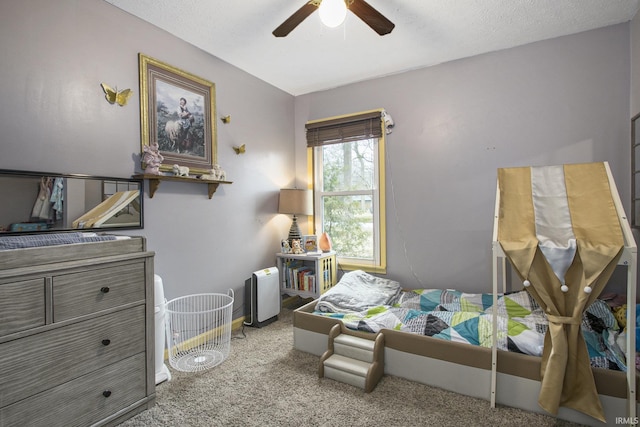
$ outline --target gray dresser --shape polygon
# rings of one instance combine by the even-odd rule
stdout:
[[[153,267],[154,252],[147,252],[144,238],[134,237],[130,239],[0,251],[0,426],[64,426],[115,425],[143,410],[150,408],[155,402]]]

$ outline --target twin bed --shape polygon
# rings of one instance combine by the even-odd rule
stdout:
[[[447,289],[424,289],[402,290],[399,283],[372,276],[362,271],[352,271],[344,275],[338,285],[331,289],[319,299],[314,309],[314,314],[341,320],[348,329],[373,333],[387,329],[433,337],[441,340],[492,348],[493,296],[489,293],[470,293]],[[498,324],[497,349],[542,357],[545,334],[548,328],[548,321],[542,309],[526,290],[497,295],[497,320]],[[607,303],[597,299],[582,316],[582,331],[589,350],[591,366],[607,369],[626,371],[626,362],[624,352],[617,341],[621,332],[617,321]]]
[[[635,419],[638,407],[635,389],[637,378],[635,366],[635,310],[628,310],[627,327],[630,332],[623,340],[616,320],[606,304],[596,298],[606,283],[590,282],[572,287],[574,268],[567,275],[567,282],[573,289],[560,291],[560,280],[548,293],[556,298],[589,298],[584,313],[577,311],[578,320],[560,314],[551,316],[553,305],[536,303],[543,289],[537,286],[506,293],[507,261],[514,261],[502,248],[510,246],[499,238],[499,218],[505,218],[504,187],[499,184],[496,200],[493,255],[493,292],[489,294],[472,294],[451,290],[400,290],[400,285],[358,272],[346,273],[337,285],[320,298],[294,311],[294,348],[320,356],[327,348],[329,331],[334,325],[343,323],[356,335],[369,336],[380,331],[385,336],[385,373],[490,401],[492,406],[499,404],[544,413],[550,412],[560,418],[588,425],[627,424]],[[549,371],[544,352],[554,351],[562,356],[573,353],[560,344],[544,342],[548,329],[572,329],[577,322],[581,325],[582,335],[591,364],[588,377],[593,377],[595,405],[587,399],[582,407],[571,402],[571,395],[565,397],[563,381],[572,383],[575,371],[583,376],[582,366],[576,371],[568,364],[564,375]],[[605,274],[617,265],[626,266],[628,307],[635,307],[636,273],[636,245],[623,212],[607,163],[596,165],[596,172],[605,174],[606,187],[610,189],[625,245],[606,269]],[[542,393],[550,381],[556,381],[563,393],[559,408],[549,411]],[[522,281],[539,281],[533,269],[519,276]],[[586,260],[586,250],[578,242],[578,253]],[[574,170],[566,170],[567,182],[573,178]],[[373,293],[364,293],[365,288],[373,288]],[[586,173],[593,175],[593,170],[588,168]],[[610,275],[602,274],[606,282]],[[503,288],[497,291],[500,280]]]
[[[404,290],[377,303],[377,298],[385,294],[368,282],[371,276],[361,271],[346,273],[339,283],[318,300],[309,303],[294,311],[294,348],[320,356],[327,348],[329,331],[333,325],[343,323],[357,335],[365,336],[381,331],[385,336],[385,374],[398,376],[463,394],[533,411],[542,412],[536,402],[539,389],[541,354],[547,323],[539,307],[525,290],[498,296],[498,325],[507,326],[498,336],[497,384],[494,396],[491,385],[492,363],[492,294],[472,294],[451,290]],[[616,320],[605,302],[597,300],[584,315],[582,326],[591,358],[595,380],[608,422],[615,425],[616,418],[627,416],[626,358],[616,339],[620,331]],[[586,415],[562,407],[557,417],[585,424],[596,425],[602,424]],[[369,286],[374,295],[366,298],[359,304],[359,297]],[[351,287],[353,280],[361,281],[361,286]],[[635,371],[633,361],[630,368]]]
[[[539,318],[541,308],[523,291],[499,296],[499,323],[510,324],[506,332],[499,335],[496,392],[492,394],[491,379],[492,368],[491,327],[491,294],[470,294],[449,290],[407,290],[388,300],[390,305],[371,305],[361,311],[337,312],[320,311],[322,300],[311,302],[294,311],[294,348],[320,356],[327,348],[329,331],[333,325],[343,323],[357,335],[365,336],[381,331],[385,336],[385,373],[402,377],[437,387],[507,405],[542,413],[536,402],[540,384],[540,342],[546,330],[546,322]],[[597,300],[585,314],[582,324],[590,354],[597,388],[604,406],[608,424],[615,424],[616,418],[627,416],[626,358],[616,339],[619,332],[617,322],[605,302]],[[561,408],[557,417],[584,424],[601,425],[597,420],[572,410]],[[339,283],[326,298],[338,308],[333,297],[342,297],[343,285]],[[342,277],[356,274],[363,279],[367,273],[352,272]],[[636,371],[632,361],[631,370]]]

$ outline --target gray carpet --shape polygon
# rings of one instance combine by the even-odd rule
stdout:
[[[234,330],[229,358],[213,369],[199,373],[183,373],[172,370],[173,379],[157,386],[157,401],[154,407],[121,424],[122,427],[159,426],[188,426],[197,427],[234,426],[400,426],[577,426],[572,423],[557,420],[551,417],[506,407],[491,408],[488,401],[473,398],[412,382],[398,377],[384,376],[372,393],[366,394],[360,389],[328,379],[317,377],[318,357],[293,349],[292,315],[290,310],[284,309],[278,321],[261,329],[245,327],[246,338]]]

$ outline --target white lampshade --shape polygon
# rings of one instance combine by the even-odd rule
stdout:
[[[313,204],[312,191],[305,189],[281,189],[280,192],[278,212],[284,214],[313,215]]]
[[[334,28],[342,24],[346,17],[347,9],[345,0],[322,0],[319,7],[319,14],[321,22],[328,27]]]

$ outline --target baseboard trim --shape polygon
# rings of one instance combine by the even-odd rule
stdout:
[[[246,318],[246,316],[243,316],[233,320],[232,325],[232,332],[242,327]]]
[[[193,342],[194,343],[198,343],[206,340],[217,328],[211,331],[207,331],[183,343],[186,348],[190,348],[194,346]],[[242,327],[245,320],[245,315],[232,321],[231,328],[231,333]],[[165,347],[163,358],[165,362],[169,360],[169,350]]]

